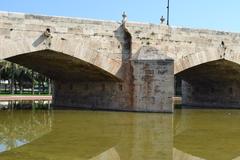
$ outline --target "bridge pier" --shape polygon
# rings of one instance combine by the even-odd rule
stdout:
[[[132,72],[126,71],[128,74],[126,79],[121,82],[109,81],[90,81],[86,82],[72,81],[55,81],[54,84],[55,91],[53,97],[54,97],[53,102],[54,106],[59,107],[67,107],[87,109],[95,109],[112,110],[129,111],[152,112],[173,112],[173,107],[172,98],[174,94],[173,60],[159,53],[159,51],[153,48],[143,47],[131,61],[131,67],[126,67],[126,69],[132,69]],[[155,60],[145,56],[157,56]],[[132,82],[128,82],[132,79]]]
[[[126,90],[126,86],[121,82],[71,82],[59,81],[55,81],[54,84],[54,92],[53,105],[56,107],[66,107],[71,108],[88,109],[92,109],[115,110],[121,110],[126,111],[130,110],[129,107],[129,99],[130,95]]]
[[[163,54],[158,50],[152,47],[142,47],[136,54],[133,58],[132,61],[134,81],[134,107],[137,111],[160,112],[173,112],[173,107],[174,85],[174,63],[172,59]]]

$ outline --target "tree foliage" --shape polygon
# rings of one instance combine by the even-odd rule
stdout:
[[[5,61],[0,61],[0,89],[1,93],[8,94],[6,93],[14,94],[19,93],[21,94],[31,91],[29,92],[33,94],[37,92],[38,94],[49,93],[50,95],[51,81],[47,77],[39,73],[33,71],[27,68],[11,62]]]

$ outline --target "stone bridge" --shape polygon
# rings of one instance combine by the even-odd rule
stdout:
[[[239,76],[240,50],[240,34],[216,31],[181,28],[174,28],[163,25],[159,25],[139,23],[130,23],[123,24],[116,22],[72,18],[43,16],[17,13],[0,12],[0,59],[4,59],[24,66],[50,77],[54,82],[54,87],[53,104],[57,107],[76,107],[90,109],[98,109],[132,111],[161,112],[173,112],[172,98],[174,95],[174,76],[182,80],[182,89],[183,103],[188,105],[226,107],[240,107],[240,80]]]

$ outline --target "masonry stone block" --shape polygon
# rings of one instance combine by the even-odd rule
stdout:
[[[139,111],[158,112],[173,112],[173,104],[172,99],[174,95],[174,71],[173,69],[174,63],[173,59],[170,58],[163,54],[158,50],[152,47],[142,47],[135,56],[132,60],[133,71],[134,81],[133,83],[134,87],[134,106],[135,110]]]

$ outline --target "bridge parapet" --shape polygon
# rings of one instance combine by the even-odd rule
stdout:
[[[87,20],[59,17],[40,16],[27,14],[13,13],[4,12],[0,14],[0,58],[3,59],[19,55],[48,49],[54,51],[66,54],[83,60],[107,71],[114,75],[118,76],[121,65],[122,61],[122,51],[120,38],[115,38],[122,35],[119,33],[115,32],[119,26],[117,23],[111,22]],[[49,37],[43,36],[46,29],[50,30],[51,34]]]
[[[174,59],[175,63],[174,67],[175,69],[175,74],[194,66],[203,63],[221,58],[225,58],[238,63],[240,62],[239,58],[240,48],[240,33],[235,33],[202,29],[178,28],[170,27],[164,24],[160,25],[151,24],[133,23],[128,23],[127,27],[132,37],[132,55],[136,54],[139,49],[143,46],[149,46],[154,47],[158,49],[168,56]],[[224,52],[221,48],[222,41],[226,48]]]

